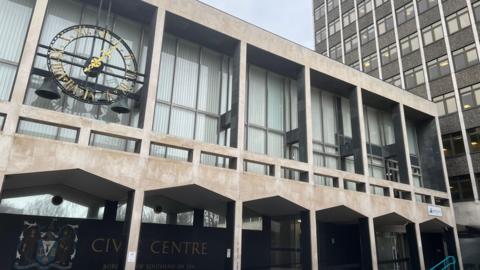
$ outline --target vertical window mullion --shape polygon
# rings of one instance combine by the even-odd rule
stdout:
[[[170,97],[169,104],[169,114],[167,122],[167,134],[170,134],[171,126],[171,121],[173,106],[173,99],[175,84],[175,77],[177,65],[179,48],[179,40],[180,39],[176,38],[175,43],[175,52],[173,68],[172,74],[173,78],[172,81]]]

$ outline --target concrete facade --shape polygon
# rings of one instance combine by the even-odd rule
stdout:
[[[189,185],[199,186],[234,201],[233,269],[242,269],[242,210],[245,203],[263,198],[281,197],[306,210],[310,221],[311,269],[319,269],[316,230],[316,212],[335,207],[344,206],[364,216],[368,227],[372,269],[378,269],[375,238],[375,219],[390,214],[395,214],[412,223],[419,260],[418,269],[425,269],[420,236],[422,224],[435,220],[457,231],[449,189],[436,188],[447,185],[445,161],[440,151],[428,152],[434,149],[441,149],[440,121],[433,103],[314,52],[196,1],[186,0],[144,0],[156,9],[148,84],[143,115],[143,128],[129,127],[24,105],[24,99],[48,1],[37,0],[10,100],[0,103],[0,113],[7,115],[0,137],[0,185],[10,176],[20,174],[79,169],[123,186],[135,192],[130,201],[131,213],[127,252],[137,252],[142,217],[141,212],[146,192]],[[166,14],[173,14],[187,19],[238,41],[235,56],[234,93],[232,111],[232,140],[235,147],[227,147],[158,134],[152,131],[162,43]],[[289,160],[248,152],[244,144],[245,128],[247,60],[247,46],[253,46],[301,66],[302,70],[298,76],[302,82],[299,115],[300,136],[302,161]],[[355,157],[355,168],[362,173],[354,173],[315,166],[313,162],[311,92],[312,71],[348,86],[352,103],[354,133],[356,142]],[[405,183],[377,179],[369,176],[365,132],[364,112],[362,108],[372,96],[388,102],[396,113],[396,134],[400,141],[399,145],[406,179]],[[432,141],[423,148],[437,166],[432,167],[431,176],[427,165],[422,166],[432,189],[413,186],[410,155],[406,146],[406,115],[420,115],[428,120],[428,128],[422,135]],[[78,129],[78,141],[74,143],[46,140],[16,133],[20,117],[62,126]],[[129,153],[91,147],[89,143],[92,131],[135,140],[140,144],[138,153]],[[171,160],[150,156],[150,143],[155,143],[188,150],[190,158],[188,162]],[[230,158],[235,165],[230,168],[217,168],[202,164],[201,159],[202,152]],[[438,206],[444,214],[440,217],[431,217],[427,211],[427,205],[411,199],[416,194],[422,194],[430,197],[433,205],[442,200],[448,202]],[[246,172],[243,161],[250,161],[268,165],[274,169],[272,175],[262,175]],[[326,187],[314,185],[313,178],[314,174],[332,177],[338,180],[338,187]],[[308,181],[293,181],[281,178],[283,168],[293,169],[304,173]],[[344,180],[354,181],[364,185],[364,191],[350,191],[344,185]],[[371,185],[383,187],[388,191],[386,197],[371,194]],[[395,199],[396,190],[410,193],[410,199]],[[135,262],[126,261],[125,269],[135,269]],[[374,51],[379,52],[378,44],[366,44]],[[460,254],[458,239],[455,233],[456,254]],[[373,18],[367,18],[358,23],[368,25]]]

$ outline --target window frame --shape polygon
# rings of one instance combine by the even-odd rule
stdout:
[[[315,32],[317,33],[315,35],[316,43],[317,44],[321,43],[327,39],[327,31],[326,27],[323,27],[323,28]]]
[[[375,32],[374,25],[372,24],[364,28],[360,31],[360,41],[361,45],[364,45],[373,40],[375,40]],[[366,33],[367,38],[365,41],[362,37],[364,36],[364,33]]]
[[[399,41],[401,54],[403,56],[405,56],[415,52],[420,49],[420,45],[419,43],[417,31],[403,38]],[[408,44],[408,50],[406,51],[404,51],[403,43],[404,44]],[[412,48],[417,47],[414,49]]]
[[[317,21],[321,19],[321,18],[325,16],[325,4],[323,3],[320,5],[316,8],[315,7],[314,14],[314,20]]]
[[[480,106],[480,83],[477,83],[463,88],[459,90],[460,99],[463,111],[469,110],[477,107]],[[470,94],[471,98],[471,105],[470,105],[465,102],[464,96],[465,96]]]
[[[456,103],[455,97],[455,93],[454,92],[451,92],[435,97],[433,97],[432,100],[435,104],[436,103],[438,113],[439,111],[439,116],[443,116],[455,113],[459,112],[458,111],[458,107]],[[452,110],[450,109],[449,104],[453,104],[454,105],[454,109]]]
[[[331,11],[339,6],[339,0],[327,0],[327,11]]]
[[[353,35],[349,37],[344,40],[344,48],[345,54],[349,53],[354,50],[358,48],[358,38],[356,34],[353,34]],[[347,43],[349,48],[347,51]]]
[[[433,23],[428,26],[424,27],[422,30],[422,37],[424,46],[427,46],[436,42],[444,38],[444,35],[441,23],[441,21],[436,21],[438,22]],[[431,42],[427,42],[426,40],[426,36],[427,34],[431,34],[432,41]],[[440,31],[442,37],[439,37],[435,34],[440,33],[435,31],[438,30]]]
[[[377,53],[375,52],[362,58],[362,62],[363,72],[368,73],[378,69],[378,60]],[[367,62],[370,63],[366,69],[365,65]]]
[[[466,7],[462,9],[449,15],[445,18],[446,22],[446,26],[448,34],[451,35],[464,29],[470,26],[471,24],[467,7]],[[468,24],[464,25],[463,26],[462,19],[462,18],[466,18],[468,20]],[[452,30],[451,26],[455,25],[456,29]],[[461,17],[464,16],[466,17]]]
[[[355,8],[353,8],[343,14],[342,16],[343,22],[343,27],[345,27],[355,22],[356,20]],[[353,19],[352,17],[353,15]],[[349,19],[346,19],[347,18]],[[346,23],[347,22],[349,23]]]
[[[428,76],[430,81],[436,80],[444,77],[450,74],[450,65],[447,54],[440,57],[432,60],[427,63],[427,70]],[[446,63],[446,66],[441,64]]]
[[[403,24],[409,21],[414,18],[415,18],[415,13],[414,9],[413,2],[410,2],[397,9],[396,8],[395,14],[396,12],[397,26],[398,26]],[[411,9],[412,15],[408,16],[408,12],[407,14],[408,9]],[[402,17],[398,15],[400,14],[404,16],[404,19],[401,19]]]
[[[328,24],[328,36],[331,36],[335,34],[341,30],[341,27],[340,18],[336,18],[336,19]],[[333,27],[333,32],[332,30]]]
[[[455,72],[456,71],[457,72],[467,68],[475,65],[479,62],[477,48],[476,50],[476,45],[477,44],[473,43],[452,52],[452,58]],[[471,61],[468,61],[468,54],[473,52],[475,55],[475,59]],[[459,67],[459,63],[457,62],[460,57],[464,64],[465,65]]]
[[[427,11],[436,6],[438,6],[437,0],[417,0],[418,14],[421,14]],[[425,6],[422,6],[422,3],[425,3]]]
[[[398,59],[398,52],[397,50],[396,43],[393,43],[381,49],[380,52],[381,63],[382,65],[386,65]],[[388,56],[385,56],[385,53],[388,53]],[[388,61],[384,61],[384,59],[386,60]]]
[[[335,45],[330,47],[329,51],[329,55],[331,59],[333,59],[337,61],[341,61],[342,59],[342,45],[343,44],[339,43]],[[333,51],[335,55],[335,58],[332,54]],[[338,54],[340,55],[337,55]]]
[[[365,0],[360,3],[357,4],[358,16],[358,18],[360,18],[366,15],[371,12],[372,12],[373,8],[371,0]]]
[[[387,33],[392,30],[394,29],[394,24],[393,15],[391,14],[388,15],[378,20],[377,21],[377,27],[378,35],[380,36]]]
[[[412,89],[424,84],[425,84],[425,76],[424,72],[423,67],[424,66],[420,65],[419,66],[411,68],[411,69],[404,71],[405,85],[405,89]],[[411,75],[415,75],[413,76],[415,79],[415,86],[414,84],[411,88],[408,83],[408,79],[406,78]],[[423,80],[424,81],[419,83],[417,79],[418,79],[418,74],[421,74]]]
[[[386,82],[397,87],[402,88],[402,85],[401,76],[402,75],[398,74],[396,75],[395,75],[389,78],[385,79],[385,83]],[[396,84],[397,80],[399,83],[399,85]]]

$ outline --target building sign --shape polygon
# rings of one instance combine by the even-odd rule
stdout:
[[[223,269],[230,259],[226,257],[227,249],[232,248],[228,244],[228,233],[226,229],[214,228],[196,228],[192,226],[184,226],[153,224],[142,224],[140,241],[138,251],[125,252],[125,230],[123,222],[111,222],[98,220],[57,218],[4,214],[0,214],[0,241],[2,248],[0,255],[0,270],[78,270],[93,269],[97,270],[120,269],[120,265],[125,259],[126,253],[128,261],[137,261],[136,269],[162,270],[211,269]]]
[[[443,215],[441,207],[433,205],[428,205],[427,212],[428,210],[428,215],[433,216],[442,217]]]
[[[102,27],[90,25],[76,25],[63,30],[54,37],[50,44],[47,54],[47,61],[48,67],[55,81],[62,91],[64,93],[80,101],[93,104],[102,105],[107,105],[113,103],[121,97],[131,93],[134,89],[138,74],[138,69],[136,60],[132,50],[124,40],[114,33]],[[74,48],[78,46],[85,46],[88,45],[92,47],[90,57],[74,54]]]

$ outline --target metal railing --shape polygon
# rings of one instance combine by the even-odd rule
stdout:
[[[432,270],[449,270],[451,269],[456,270],[456,258],[453,256],[447,256],[447,257],[436,265],[429,269]]]

